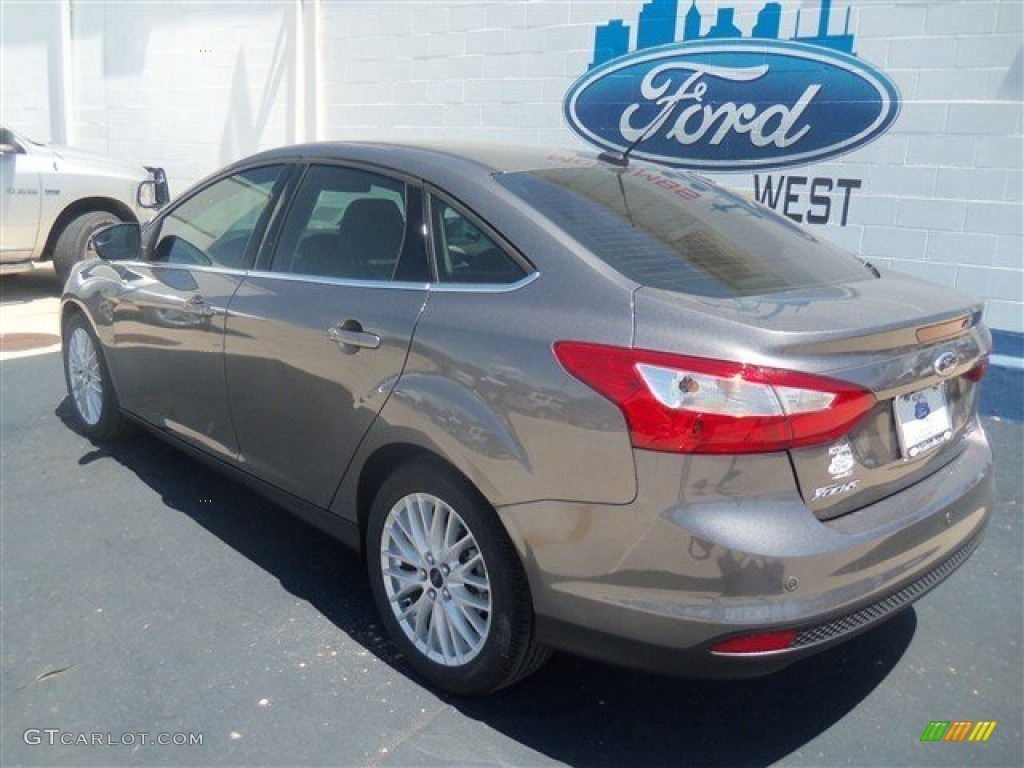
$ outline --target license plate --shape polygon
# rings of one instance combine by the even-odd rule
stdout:
[[[952,438],[951,419],[944,384],[940,384],[923,390],[898,396],[894,402],[895,416],[901,450],[904,458],[914,458]]]

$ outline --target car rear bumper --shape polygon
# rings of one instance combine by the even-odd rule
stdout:
[[[624,506],[544,502],[506,507],[498,510],[523,558],[534,599],[540,639],[552,646],[622,665],[703,676],[742,676],[771,672],[865,630],[905,608],[955,571],[977,547],[990,511],[993,489],[991,451],[979,423],[974,424],[955,459],[926,479],[887,498],[831,521],[819,521],[780,477],[793,475],[784,454],[753,457],[681,457],[637,451],[638,498]],[[729,636],[796,628],[796,638],[787,650],[740,656],[712,654],[711,646]],[[737,490],[763,484],[767,494],[755,501]]]

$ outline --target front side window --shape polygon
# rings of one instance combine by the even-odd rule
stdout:
[[[183,202],[162,219],[151,258],[153,262],[197,266],[213,266],[238,269],[245,268],[250,257],[253,235],[262,225],[282,166],[275,165],[245,171],[217,181]]]
[[[441,283],[484,284],[506,284],[515,282],[526,276],[526,270],[487,235],[479,225],[453,205],[436,197],[431,197],[431,205],[434,246],[438,269],[438,278]]]
[[[419,189],[400,180],[367,170],[319,164],[310,168],[301,182],[284,224],[271,267],[271,271],[302,275],[364,281],[427,281],[430,275],[422,231],[421,199]]]

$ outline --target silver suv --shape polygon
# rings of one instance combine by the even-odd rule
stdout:
[[[37,143],[4,128],[0,128],[0,172],[3,176],[0,197],[0,274],[31,269],[34,262],[52,260],[58,276],[64,283],[73,264],[85,257],[90,236],[103,226],[148,218],[147,209],[156,209],[168,201],[169,195],[165,173],[161,168],[146,167],[60,146]]]

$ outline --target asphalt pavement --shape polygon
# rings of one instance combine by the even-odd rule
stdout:
[[[343,547],[252,493],[141,432],[111,447],[94,445],[69,428],[60,356],[51,353],[0,361],[0,665],[0,765],[329,765],[352,766],[487,765],[671,766],[694,765],[1022,766],[1022,607],[1023,603],[1021,373],[994,369],[984,383],[984,423],[995,450],[999,498],[983,545],[957,573],[907,612],[846,644],[767,678],[738,682],[700,682],[639,674],[559,654],[534,677],[484,700],[462,700],[438,694],[418,681],[384,636],[373,609],[362,564]],[[921,742],[922,732],[932,720],[997,721],[985,743]]]

